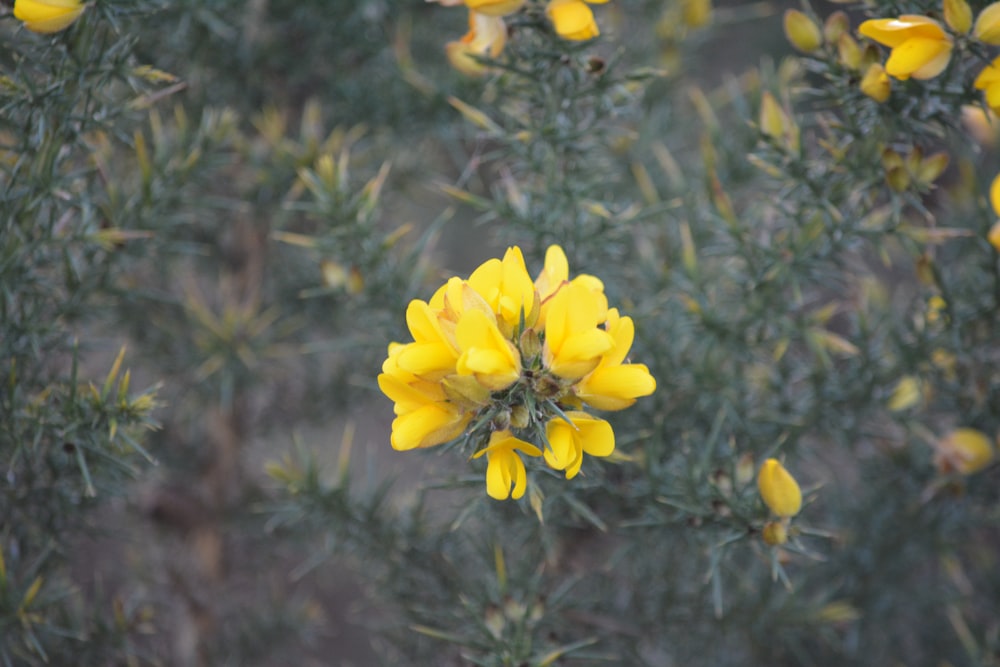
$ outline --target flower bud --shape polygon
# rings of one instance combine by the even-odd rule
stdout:
[[[848,34],[850,27],[850,21],[846,13],[842,10],[838,10],[829,15],[825,21],[823,27],[823,34],[824,40],[828,43],[835,43],[840,39],[841,35]]]
[[[944,0],[943,5],[943,11],[945,23],[957,34],[967,34],[972,26],[972,12],[971,8],[966,0]]]
[[[13,10],[14,17],[23,22],[26,29],[41,34],[47,34],[59,32],[67,28],[78,19],[86,7],[80,0],[15,0]]]
[[[889,99],[891,92],[891,80],[880,63],[873,63],[867,69],[860,83],[861,92],[880,103],[884,103]]]
[[[903,411],[915,406],[923,400],[923,382],[916,376],[908,375],[899,380],[888,401],[887,407],[890,411],[897,412]]]
[[[771,521],[764,526],[762,532],[762,538],[764,542],[770,546],[777,546],[785,544],[788,539],[788,535],[787,528],[783,521]]]
[[[780,462],[773,458],[769,458],[763,463],[758,474],[758,489],[765,504],[777,516],[786,518],[794,516],[801,510],[802,498],[800,487],[796,481]]]
[[[989,197],[993,210],[1000,217],[1000,173],[993,180],[991,184]]]
[[[998,221],[992,225],[988,233],[987,238],[988,241],[999,254],[1000,252],[1000,221]]]
[[[979,14],[975,22],[973,33],[978,40],[991,45],[1000,45],[1000,2],[994,2],[983,9]]]
[[[805,14],[797,9],[787,9],[784,15],[784,29],[786,37],[795,48],[807,54],[817,50],[823,44],[823,37],[819,27]]]
[[[797,153],[799,149],[799,128],[792,118],[784,111],[770,92],[766,91],[762,95],[759,122],[761,132],[792,153]]]
[[[838,56],[841,63],[847,68],[852,70],[856,70],[860,69],[863,58],[863,52],[857,41],[852,38],[849,34],[845,33],[840,35],[836,41],[838,49]]]
[[[988,436],[978,430],[969,428],[958,428],[935,443],[935,452],[934,462],[939,471],[945,474],[956,472],[963,475],[969,475],[981,470],[991,463],[994,457],[993,446]]]
[[[707,25],[711,22],[713,10],[712,0],[685,0],[682,4],[682,16],[684,24],[691,28],[700,28]]]

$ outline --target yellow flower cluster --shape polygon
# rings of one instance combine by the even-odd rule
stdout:
[[[503,18],[522,10],[528,0],[431,0],[447,6],[465,4],[469,11],[469,31],[460,39],[446,44],[446,54],[454,67],[465,74],[474,76],[484,74],[488,69],[480,60],[485,57],[496,58],[501,54],[506,44],[508,30]],[[575,41],[589,40],[599,35],[599,29],[589,4],[603,4],[609,0],[547,0],[545,13],[555,32],[563,39]]]
[[[391,343],[378,382],[381,389],[396,404],[390,444],[399,451],[439,445],[464,435],[484,446],[473,457],[487,456],[487,493],[495,499],[521,498],[528,482],[522,456],[542,458],[547,465],[571,478],[579,472],[585,455],[610,456],[616,445],[610,424],[583,411],[586,406],[600,410],[622,410],[655,390],[656,383],[645,365],[625,363],[635,335],[633,321],[608,305],[601,280],[584,274],[570,280],[567,258],[559,246],[550,246],[542,270],[532,281],[519,248],[510,247],[502,259],[491,259],[480,266],[466,279],[452,278],[427,301],[413,300],[405,313],[412,343]]]
[[[80,0],[15,0],[13,12],[15,18],[23,22],[25,28],[33,32],[45,34],[59,32],[69,27],[81,15],[85,8]]]
[[[1000,2],[995,2],[982,9],[973,22],[973,11],[966,0],[944,0],[943,9],[944,25],[926,16],[918,15],[903,15],[896,18],[873,19],[863,22],[859,28],[859,33],[889,48],[891,52],[883,70],[873,70],[862,83],[862,91],[881,102],[889,97],[887,75],[900,80],[933,78],[942,73],[950,63],[955,45],[955,35],[964,36],[970,32],[973,38],[987,45],[1000,45]],[[995,112],[1000,111],[1000,56],[980,72],[973,84],[976,89],[984,91],[987,104]]]

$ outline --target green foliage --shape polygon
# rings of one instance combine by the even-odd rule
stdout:
[[[892,82],[884,104],[860,91],[866,67],[888,55],[838,17],[809,16],[826,36],[813,52],[789,56],[771,7],[716,8],[695,2],[594,4],[602,38],[579,42],[559,38],[541,0],[507,17],[507,43],[484,77],[467,79],[449,69],[442,47],[465,30],[465,8],[394,2],[97,0],[64,32],[37,35],[0,9],[0,14],[0,390],[0,664],[343,664],[486,665],[996,665],[1000,659],[996,449],[1000,423],[1000,264],[988,191],[998,167],[996,125],[969,131],[970,107],[985,108],[972,82],[996,48],[957,34],[949,66],[936,78]],[[605,415],[617,434],[614,456],[588,457],[576,478],[537,466],[522,500],[494,501],[484,494],[485,459],[466,460],[458,446],[398,453],[389,448],[390,410],[374,379],[391,341],[407,341],[406,304],[513,244],[521,247],[533,276],[553,242],[569,256],[570,275],[593,274],[637,330],[630,361],[648,365],[658,389],[629,409]],[[773,517],[759,496],[756,471],[768,457],[780,459],[802,487],[805,507],[792,518]],[[991,456],[980,466],[963,459],[958,427],[983,433]],[[772,57],[755,52],[748,63],[727,54],[750,33],[775,40]],[[924,2],[864,7],[875,18],[938,11]],[[335,629],[366,626],[353,648]],[[346,578],[360,583],[346,602],[336,586]],[[329,434],[345,433],[338,453]]]

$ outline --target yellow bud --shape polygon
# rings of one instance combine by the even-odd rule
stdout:
[[[1000,221],[996,221],[991,227],[988,233],[987,238],[989,242],[998,253],[1000,253]]]
[[[795,48],[808,54],[818,49],[823,44],[823,36],[818,26],[803,12],[793,9],[787,9],[784,15],[784,29],[786,37]]]
[[[698,28],[706,26],[711,22],[713,10],[712,4],[712,0],[685,0],[683,3],[683,10],[682,15],[684,24],[691,28]]]
[[[978,430],[969,428],[960,428],[953,431],[935,443],[935,452],[934,462],[939,471],[945,474],[956,472],[963,475],[970,475],[983,469],[992,462],[994,455],[993,446],[988,436]]]
[[[762,96],[759,122],[762,133],[776,141],[780,145],[790,152],[797,153],[799,149],[799,128],[792,118],[784,111],[770,92],[766,91]]]
[[[992,181],[990,189],[990,201],[995,213],[1000,217],[1000,175],[997,175]]]
[[[966,0],[944,0],[943,5],[943,11],[945,23],[957,34],[967,34],[972,26],[972,10]]]
[[[947,167],[950,161],[949,155],[942,151],[922,159],[917,167],[915,174],[915,179],[920,185],[929,186],[935,181]]]
[[[979,14],[975,22],[973,33],[978,40],[991,45],[1000,45],[1000,2],[994,2],[983,9]]]
[[[69,27],[82,13],[86,7],[80,0],[15,0],[13,10],[14,17],[23,22],[26,29],[41,34],[48,34],[61,31]]]
[[[836,41],[838,49],[838,56],[841,63],[847,68],[852,70],[856,70],[860,69],[863,58],[863,52],[857,41],[852,38],[849,34],[845,33],[840,35]]]
[[[887,403],[887,407],[890,411],[899,412],[915,406],[920,403],[923,397],[923,386],[921,380],[914,376],[904,376],[897,384]]]
[[[752,454],[748,452],[742,455],[737,461],[735,469],[735,479],[736,483],[740,488],[744,487],[753,480],[754,471],[754,467]]]
[[[839,40],[841,36],[848,33],[850,28],[850,21],[846,13],[842,10],[838,10],[829,15],[824,23],[823,30],[823,34],[824,40],[828,43],[835,43]]]
[[[802,504],[802,499],[800,487],[796,481],[780,462],[773,458],[769,458],[763,463],[758,474],[758,489],[765,504],[775,515],[786,518],[794,516],[800,511]]]
[[[891,92],[891,80],[880,63],[872,63],[865,72],[860,84],[860,88],[863,93],[869,97],[880,103],[884,103],[889,99]]]
[[[763,541],[770,546],[778,546],[786,543],[788,539],[788,535],[787,528],[783,522],[779,521],[773,521],[768,523],[763,527],[762,534]]]

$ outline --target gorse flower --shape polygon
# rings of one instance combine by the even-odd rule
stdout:
[[[874,19],[863,22],[859,27],[860,34],[891,48],[891,53],[885,64],[885,72],[899,80],[933,78],[942,72],[949,63],[953,47],[953,39],[937,21],[921,15],[904,15],[893,19]]]
[[[477,58],[482,57],[498,58],[506,45],[507,28],[501,17],[470,11],[469,20],[469,30],[460,40],[447,43],[445,47],[446,53],[453,67],[463,73],[472,76],[485,74],[489,68]]]
[[[588,4],[604,4],[609,0],[550,0],[546,9],[546,13],[552,23],[557,34],[564,39],[575,41],[582,41],[591,39],[599,35],[599,30],[592,11]]]
[[[61,31],[67,28],[80,17],[85,8],[80,0],[15,0],[13,12],[15,18],[23,22],[25,27],[32,32],[47,34]]]
[[[802,504],[802,497],[799,485],[789,472],[775,458],[768,458],[763,464],[758,474],[758,488],[762,499],[771,512],[780,518],[789,518],[795,516],[800,511]]]
[[[997,57],[982,70],[976,78],[974,82],[974,87],[978,90],[983,90],[987,106],[996,114],[1000,108],[1000,57]]]
[[[543,269],[534,281],[529,277],[520,248],[510,247],[502,259],[491,259],[479,266],[467,279],[451,278],[428,301],[414,300],[407,307],[406,320],[413,342],[391,344],[378,381],[381,390],[396,404],[390,444],[397,450],[431,447],[462,437],[478,449],[473,458],[487,456],[487,494],[496,499],[522,498],[529,479],[522,455],[542,459],[550,469],[562,472],[568,480],[579,473],[586,454],[603,458],[614,452],[615,440],[611,424],[584,411],[586,407],[602,410],[623,410],[654,391],[657,384],[645,365],[626,363],[634,338],[634,321],[608,305],[600,279],[584,274],[570,280],[568,262],[560,247],[549,247]]]
[[[527,0],[428,0],[446,6],[455,6],[463,4],[469,9],[469,30],[461,39],[447,43],[445,48],[447,56],[454,67],[463,73],[472,76],[485,74],[488,70],[481,58],[498,58],[505,48],[508,36],[504,18],[522,10]],[[609,0],[549,0],[544,11],[555,32],[563,39],[574,41],[584,41],[599,36],[599,29],[589,4],[603,4]]]

